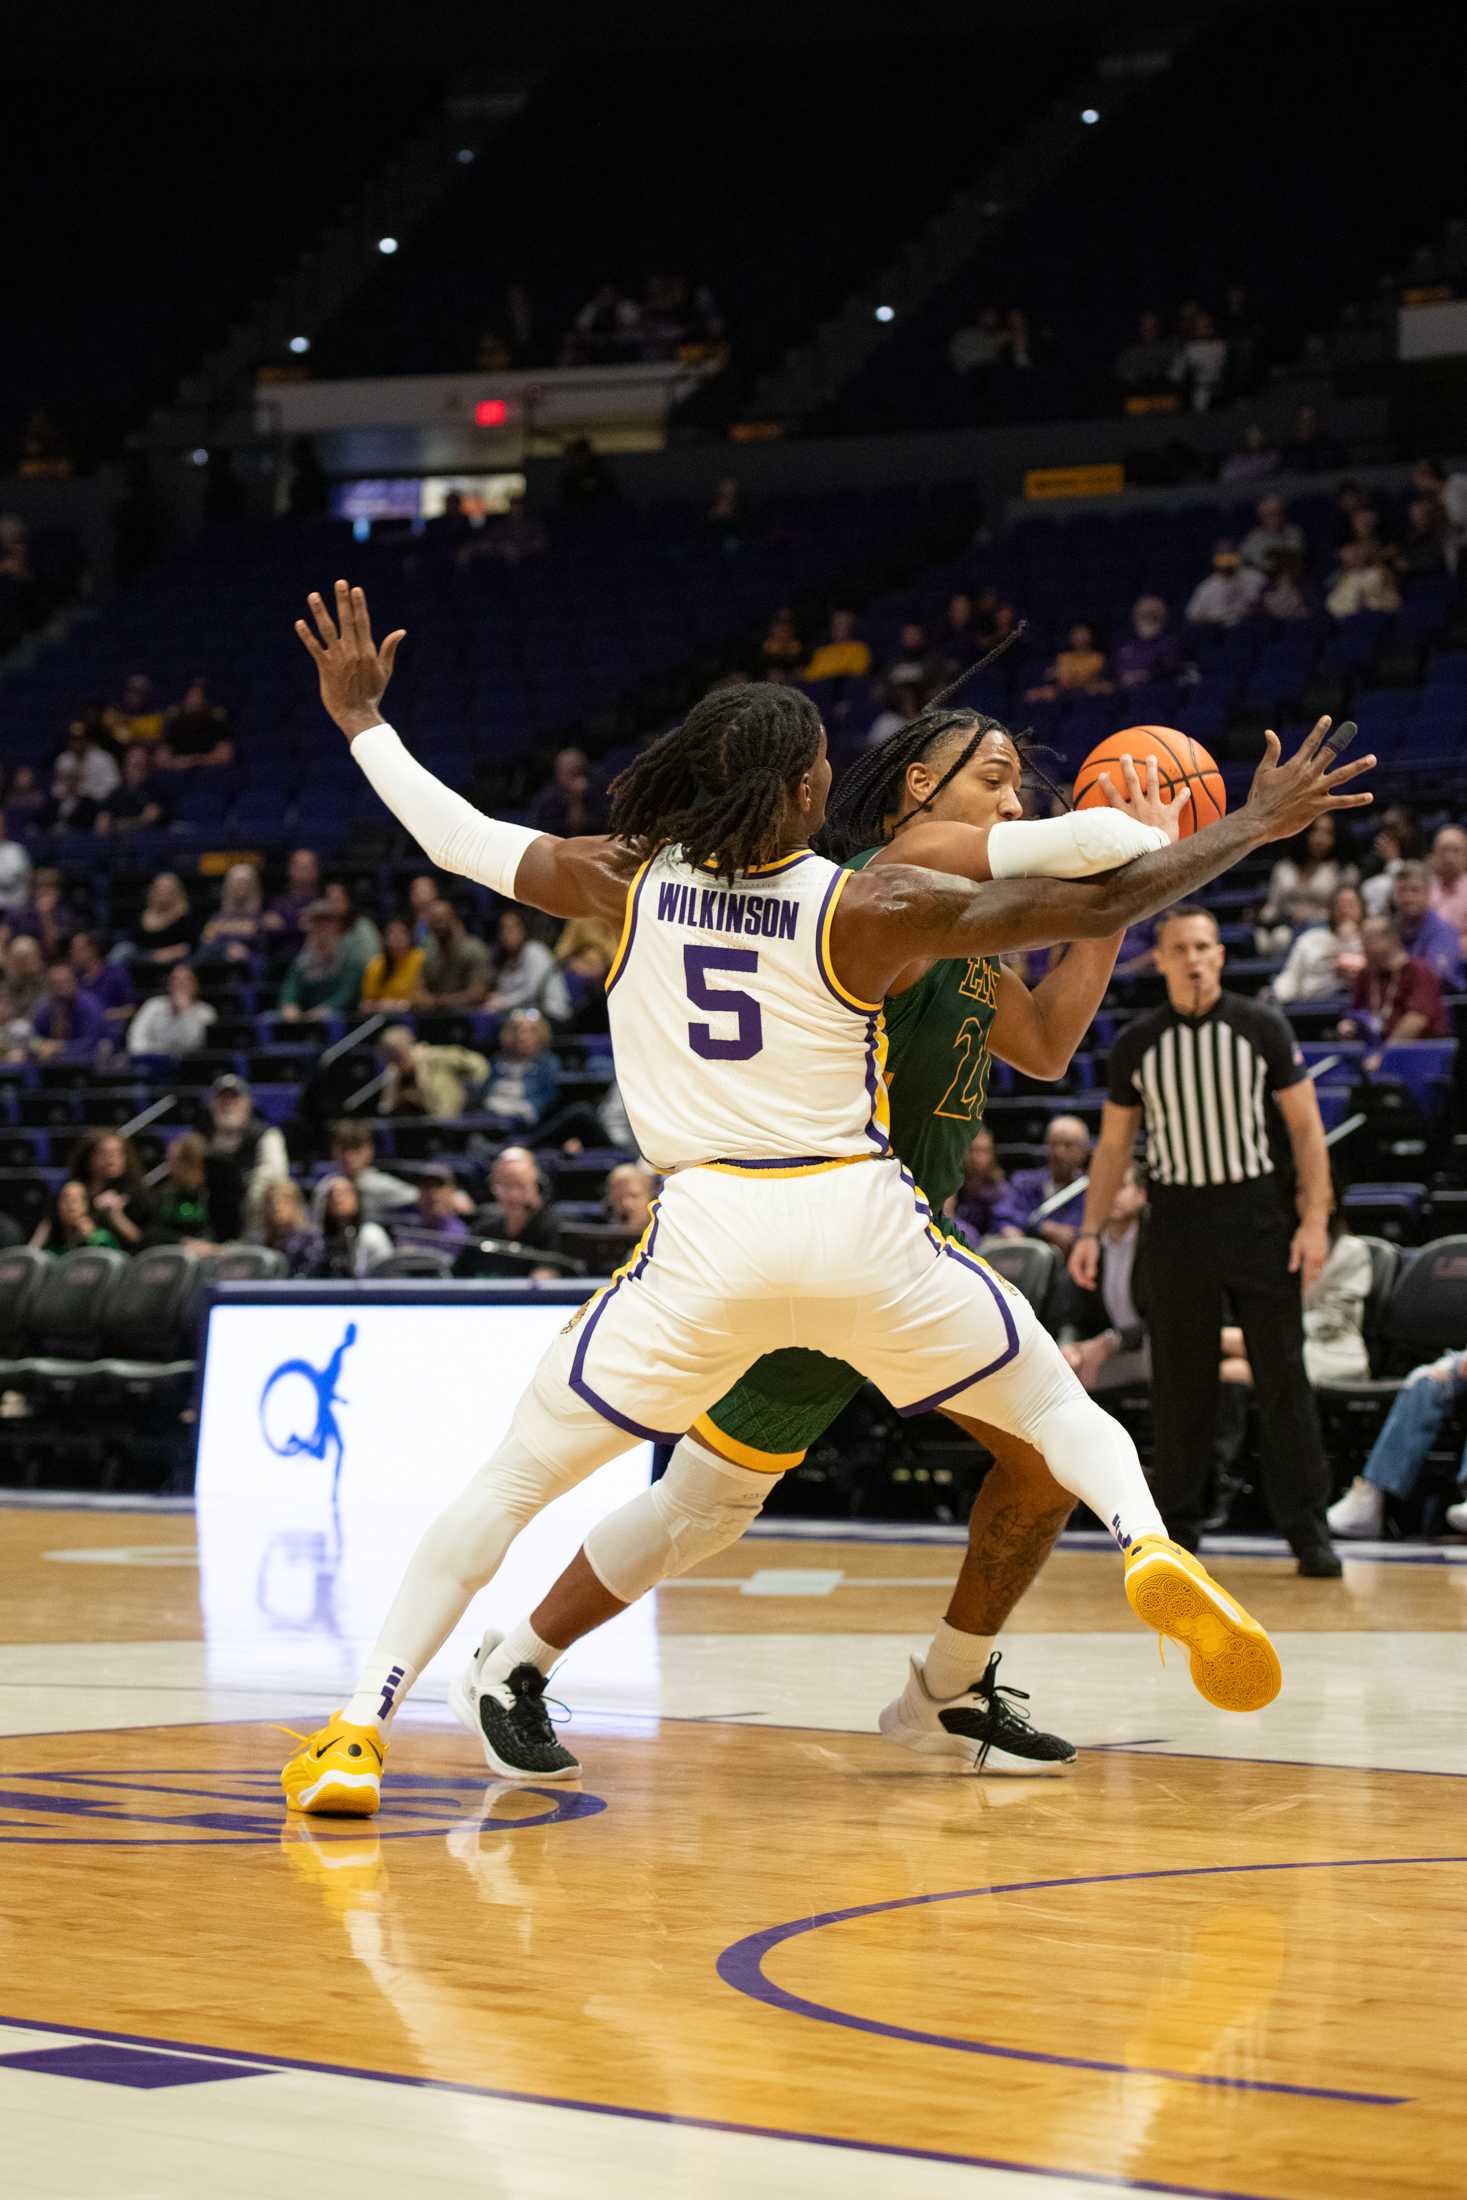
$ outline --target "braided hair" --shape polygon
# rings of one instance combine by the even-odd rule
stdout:
[[[943,791],[969,763],[988,733],[1000,733],[1014,746],[1023,769],[1035,775],[1052,795],[1065,799],[1036,762],[1035,746],[1027,734],[1016,734],[997,719],[952,700],[969,679],[992,662],[1025,631],[1021,624],[986,656],[936,695],[915,718],[863,755],[843,772],[830,803],[819,843],[822,854],[839,863],[887,838],[885,821],[899,809],[907,771],[954,733],[967,733],[927,798],[901,818],[903,824],[931,809]]]
[[[814,702],[798,689],[770,682],[751,682],[714,690],[693,707],[683,722],[655,742],[611,784],[610,832],[644,859],[668,844],[680,847],[691,864],[710,865],[727,880],[778,857],[789,794],[818,757],[823,727]]]

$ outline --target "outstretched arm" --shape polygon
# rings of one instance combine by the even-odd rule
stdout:
[[[602,836],[566,840],[484,815],[414,760],[385,719],[380,706],[404,632],[389,633],[379,649],[373,640],[365,594],[339,580],[335,586],[335,621],[318,593],[307,599],[316,631],[300,619],[295,630],[317,666],[323,703],[375,789],[437,867],[474,879],[505,895],[560,917],[594,914],[621,923],[632,864],[626,849]]]
[[[1259,846],[1300,832],[1324,812],[1366,806],[1373,797],[1342,792],[1346,784],[1374,765],[1374,755],[1340,767],[1325,742],[1331,721],[1321,719],[1293,758],[1281,766],[1279,738],[1271,732],[1247,802],[1241,810],[1202,831],[1095,880],[1002,881],[979,886],[893,863],[854,875],[836,910],[831,945],[836,966],[848,987],[863,1000],[881,999],[894,975],[921,957],[989,955],[1083,939],[1102,939],[1185,898]]]

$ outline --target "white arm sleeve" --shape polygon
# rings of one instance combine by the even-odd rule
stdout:
[[[1099,807],[1075,811],[1051,820],[1000,822],[990,829],[986,848],[990,871],[995,880],[1027,876],[1047,876],[1073,879],[1103,873],[1170,844],[1162,829],[1148,826],[1119,810]]]
[[[384,722],[354,737],[350,751],[380,797],[438,867],[470,878],[507,896],[513,896],[517,873],[527,847],[545,835],[535,829],[490,818],[443,784],[408,753],[393,728]]]

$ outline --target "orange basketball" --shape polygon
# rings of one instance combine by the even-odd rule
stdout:
[[[1161,795],[1170,801],[1184,782],[1190,785],[1192,799],[1181,817],[1182,836],[1220,819],[1226,812],[1226,792],[1221,772],[1210,753],[1187,734],[1171,728],[1147,725],[1133,727],[1107,737],[1084,760],[1073,783],[1076,808],[1102,806],[1106,799],[1098,778],[1106,772],[1118,793],[1125,789],[1121,759],[1129,754],[1144,785],[1148,758],[1156,758]]]

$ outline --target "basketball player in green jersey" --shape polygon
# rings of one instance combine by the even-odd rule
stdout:
[[[740,1485],[743,1509],[712,1507],[700,1534],[661,1514],[657,1483],[599,1525],[526,1624],[486,1639],[450,1694],[455,1711],[480,1739],[491,1767],[507,1776],[572,1777],[579,1763],[558,1740],[541,1703],[545,1679],[565,1649],[664,1578],[706,1558],[745,1531],[775,1476],[797,1464],[864,1384],[856,1370],[815,1351],[792,1349],[765,1356],[697,1422],[678,1450],[702,1451],[714,1486]],[[1108,987],[1120,940],[1076,943],[1034,989],[989,958],[922,965],[885,1000],[892,1152],[929,1202],[935,1227],[962,1181],[964,1157],[983,1114],[993,1054],[1039,1080],[1060,1078],[1089,1028]],[[995,1639],[1061,1533],[1073,1503],[1032,1446],[956,1412],[949,1416],[994,1456],[974,1504],[962,1570],[930,1649],[878,1722],[887,1738],[918,1750],[1018,1774],[1061,1771],[1075,1760],[1070,1743],[1035,1729],[997,1677]],[[827,814],[826,852],[852,869],[889,859],[980,879],[990,877],[989,834],[1020,819],[1024,756],[1014,736],[993,718],[938,702],[845,772]],[[1116,806],[1174,838],[1180,809],[1159,803],[1154,772],[1144,792],[1130,769]],[[1047,866],[1027,855],[1014,869],[1075,867],[1064,846],[1074,818],[1018,828],[1026,837],[1054,833],[1060,854]]]

